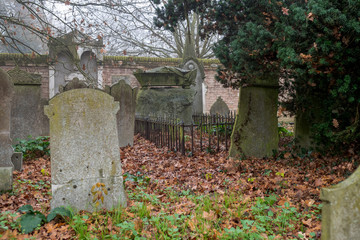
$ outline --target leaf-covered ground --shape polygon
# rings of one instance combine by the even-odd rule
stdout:
[[[251,239],[318,239],[321,234],[321,202],[319,198],[321,188],[340,182],[354,172],[360,161],[358,156],[348,155],[340,157],[323,156],[313,153],[295,155],[291,153],[289,148],[284,142],[277,156],[266,159],[250,159],[238,160],[228,159],[225,151],[214,154],[197,152],[194,156],[184,156],[179,153],[169,151],[165,148],[156,148],[154,144],[136,135],[134,146],[121,149],[122,165],[128,199],[128,207],[120,211],[102,211],[93,214],[83,212],[74,219],[65,221],[59,218],[40,227],[30,234],[21,234],[16,220],[21,215],[15,211],[23,205],[30,204],[34,209],[49,214],[51,194],[50,189],[50,161],[48,157],[25,161],[23,172],[14,172],[14,192],[0,195],[0,239],[69,239],[73,238],[124,239],[176,239],[234,239],[238,238]]]

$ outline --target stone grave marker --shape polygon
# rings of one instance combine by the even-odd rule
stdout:
[[[225,116],[229,114],[230,112],[229,108],[226,103],[225,103],[221,97],[220,95],[215,102],[211,107],[210,109],[210,113],[211,115],[215,115],[217,114],[223,116]]]
[[[12,191],[13,174],[12,173],[13,169],[13,165],[11,159],[13,152],[11,144],[10,132],[11,116],[11,104],[13,93],[13,85],[9,78],[7,73],[0,68],[0,192],[8,191]]]
[[[49,105],[45,107],[45,112],[50,120],[51,158],[52,196],[51,208],[65,205],[69,205],[78,210],[85,210],[94,211],[96,203],[93,200],[93,195],[92,191],[101,190],[105,201],[98,206],[108,209],[116,207],[120,204],[126,207],[126,199],[123,186],[118,138],[116,123],[116,114],[119,109],[119,103],[114,101],[113,97],[103,91],[85,88],[82,89],[76,89],[67,91],[56,96],[49,101]],[[104,184],[107,194],[95,185],[98,183]]]
[[[322,229],[321,240],[356,240],[360,238],[360,168],[358,168],[351,176],[342,182],[334,186],[327,188],[321,188],[320,198],[324,203],[322,210]]]
[[[114,100],[120,102],[120,110],[117,114],[118,138],[120,147],[124,147],[129,145],[133,147],[134,138],[135,116],[136,103],[136,99],[138,91],[138,88],[132,89],[130,85],[124,80],[120,80],[115,84],[105,90],[110,94],[110,95],[114,97]]]
[[[29,135],[35,137],[40,136],[44,136],[49,134],[48,118],[43,114],[43,107],[47,104],[47,100],[41,98],[41,75],[29,73],[18,68],[8,71],[10,78],[14,85],[14,94],[12,102],[11,115],[11,138],[15,144],[18,139],[27,139]]]

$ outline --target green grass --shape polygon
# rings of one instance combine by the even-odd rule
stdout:
[[[306,227],[301,221],[320,217],[321,205],[314,205],[308,209],[297,209],[288,202],[280,201],[280,197],[276,195],[271,195],[264,197],[258,197],[254,199],[247,199],[239,192],[230,191],[223,193],[196,194],[188,190],[176,191],[170,187],[155,191],[150,188],[149,182],[146,177],[130,178],[126,181],[134,181],[137,185],[127,191],[130,205],[126,208],[120,206],[110,211],[99,210],[93,213],[81,212],[65,220],[75,232],[77,239],[279,239],[305,239]],[[18,222],[10,213],[4,212],[0,214],[0,228],[4,230],[18,228]],[[312,240],[316,233],[309,233],[306,238]],[[299,225],[301,230],[299,234]]]

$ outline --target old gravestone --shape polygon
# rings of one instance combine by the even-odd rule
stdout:
[[[230,112],[229,108],[226,103],[225,103],[221,97],[220,95],[215,102],[211,107],[210,109],[210,113],[211,115],[215,115],[217,114],[223,116],[225,116],[229,114]]]
[[[110,87],[107,86],[106,91],[109,94],[114,97],[114,100],[120,102],[120,110],[117,114],[118,137],[119,141],[119,146],[122,147],[129,146],[127,145],[133,146],[134,138],[135,117],[136,101],[137,94],[138,88],[131,89],[133,88],[123,80],[121,80],[114,84]]]
[[[348,179],[332,187],[321,189],[320,197],[324,204],[322,210],[322,229],[321,240],[356,240],[360,238],[360,168],[358,168]]]
[[[0,192],[12,190],[12,186],[13,176],[12,172],[13,170],[13,165],[11,161],[11,157],[13,153],[13,150],[11,146],[10,130],[11,114],[11,102],[13,94],[13,85],[8,76],[6,72],[0,69]]]
[[[37,137],[38,136],[47,136],[49,132],[48,118],[43,114],[43,107],[47,104],[47,100],[41,98],[41,76],[37,74],[32,74],[17,68],[8,71],[10,78],[14,85],[14,94],[12,102],[11,115],[11,137],[13,141],[17,141],[17,139],[25,139],[29,136]]]
[[[116,121],[116,114],[119,109],[119,103],[114,101],[112,97],[103,91],[92,89],[75,89],[67,91],[56,96],[49,101],[49,105],[45,107],[45,112],[50,120],[51,158],[52,192],[52,198],[51,207],[53,208],[64,205],[69,205],[78,210],[86,209],[90,211],[94,210],[94,202],[91,190],[94,185],[98,183],[103,183],[108,192],[107,196],[103,191],[104,201],[100,206],[109,209],[120,204],[126,206],[126,200],[123,185]]]
[[[229,152],[230,157],[238,158],[246,156],[261,158],[268,156],[272,156],[274,150],[278,149],[279,136],[278,133],[277,105],[278,97],[278,76],[275,74],[269,73],[257,79],[254,79],[246,86],[240,88],[239,103],[237,114],[231,137],[231,146]]]
[[[195,93],[190,87],[194,82],[196,75],[196,70],[189,70],[165,66],[145,71],[138,70],[138,71],[134,73],[142,88],[139,92],[137,99],[136,114],[143,116],[149,116],[153,115],[158,116],[168,116],[177,118],[187,124],[192,124],[192,109]]]

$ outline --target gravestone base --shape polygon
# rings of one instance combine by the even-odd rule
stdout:
[[[108,194],[103,193],[104,198],[104,202],[100,202],[99,208],[112,209],[120,204],[124,207],[126,207],[126,198],[124,194],[123,183],[123,177],[112,177],[108,178],[98,178],[79,180],[66,184],[58,185],[52,184],[52,194],[51,209],[62,206],[70,206],[76,210],[83,210],[92,211],[96,210],[95,203],[93,200],[94,196],[91,191],[93,186],[99,183],[104,183],[107,190]],[[95,186],[95,191],[97,189]],[[77,196],[74,198],[75,194]]]
[[[12,191],[13,179],[13,167],[1,167],[0,165],[0,180],[1,178],[0,185],[0,193],[10,191]]]
[[[11,158],[11,160],[14,166],[14,170],[19,171],[21,171],[23,168],[23,154],[20,152],[14,152]]]

